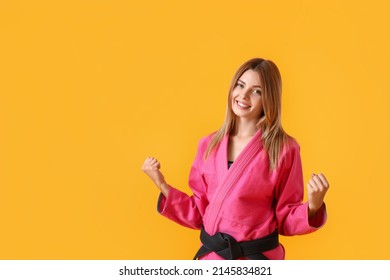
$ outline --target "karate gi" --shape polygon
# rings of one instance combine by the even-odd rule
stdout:
[[[308,202],[303,203],[304,187],[299,145],[296,141],[290,138],[282,150],[277,168],[272,171],[269,166],[269,158],[261,142],[261,131],[259,130],[245,147],[228,170],[228,142],[230,136],[226,135],[214,151],[204,161],[204,154],[213,135],[205,137],[199,141],[198,150],[189,175],[189,185],[194,195],[190,196],[170,185],[167,198],[161,194],[158,201],[158,211],[164,216],[183,226],[195,229],[200,229],[202,225],[209,235],[221,232],[231,235],[239,242],[257,239],[271,234],[277,227],[279,234],[288,236],[306,234],[314,231],[321,227],[326,222],[326,213],[325,204],[317,211],[316,216],[308,220]],[[285,259],[285,253],[284,248],[280,243],[279,246],[263,253],[268,259]],[[211,252],[200,259],[222,259],[218,254]]]

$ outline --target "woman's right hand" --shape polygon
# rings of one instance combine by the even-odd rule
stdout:
[[[158,187],[165,197],[167,197],[168,193],[168,189],[169,189],[164,177],[160,170],[161,166],[159,161],[156,159],[152,157],[147,157],[142,166],[142,170],[148,175],[157,187]]]

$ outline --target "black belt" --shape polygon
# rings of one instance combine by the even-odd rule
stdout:
[[[223,258],[228,260],[232,260],[244,257],[248,259],[257,260],[267,260],[268,258],[261,253],[275,248],[279,245],[278,237],[278,233],[277,229],[271,234],[259,239],[248,241],[241,242],[237,242],[233,237],[228,234],[224,233],[217,233],[211,236],[202,227],[200,235],[200,239],[203,245],[198,251],[193,259],[195,260],[202,256],[211,252],[214,252]]]

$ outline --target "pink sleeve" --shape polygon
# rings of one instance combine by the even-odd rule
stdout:
[[[202,222],[203,215],[208,204],[206,193],[207,186],[200,170],[200,166],[203,154],[200,145],[198,151],[198,152],[190,171],[189,180],[189,185],[193,193],[191,196],[169,185],[169,190],[167,199],[164,195],[160,194],[157,207],[158,212],[164,216],[181,225],[191,228],[200,229]]]
[[[277,217],[279,233],[283,235],[299,235],[313,232],[324,225],[326,221],[326,209],[324,204],[316,215],[309,220],[308,215],[308,202],[303,203],[304,189],[302,166],[299,146],[294,140],[289,146],[288,150],[284,155],[280,167],[280,179],[276,189],[276,217]]]

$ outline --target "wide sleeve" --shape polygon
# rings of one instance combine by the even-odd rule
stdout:
[[[324,225],[327,217],[325,204],[317,211],[316,215],[309,220],[308,215],[308,202],[303,203],[304,189],[302,166],[299,146],[293,139],[286,149],[282,154],[281,162],[279,167],[279,181],[276,187],[276,215],[279,233],[283,235],[298,235],[310,233],[315,231]]]
[[[195,229],[200,229],[204,213],[208,203],[206,194],[207,186],[201,171],[201,166],[203,159],[204,143],[200,142],[198,146],[198,151],[191,168],[188,182],[193,194],[189,196],[185,193],[169,185],[169,189],[167,197],[160,193],[157,205],[157,209],[160,214],[181,225]]]

